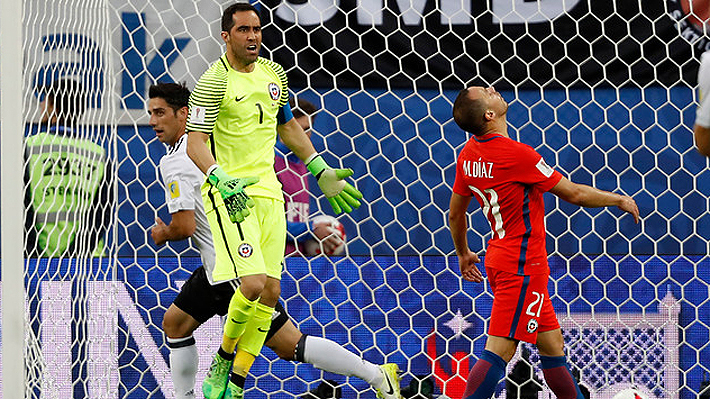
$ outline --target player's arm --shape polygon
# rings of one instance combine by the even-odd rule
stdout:
[[[458,259],[459,264],[462,275],[466,280],[477,282],[483,281],[483,276],[474,263],[480,262],[478,256],[470,250],[467,240],[467,212],[468,206],[471,200],[471,196],[464,196],[454,192],[451,197],[450,204],[449,220],[450,230]]]
[[[573,204],[589,208],[616,206],[621,210],[631,214],[634,218],[637,224],[639,220],[639,211],[636,203],[631,197],[597,189],[587,185],[574,183],[563,176],[558,183],[549,191],[564,200]]]
[[[699,153],[707,157],[710,157],[710,128],[701,126],[695,123],[694,128],[694,136],[695,144]]]
[[[319,186],[331,205],[337,215],[343,211],[350,213],[353,208],[358,208],[361,204],[362,194],[349,183],[343,180],[353,174],[353,169],[332,169],[315,150],[310,140],[301,127],[290,114],[290,108],[287,103],[279,113],[286,113],[278,118],[284,118],[285,122],[278,125],[277,132],[286,146],[305,163],[308,169],[316,178]]]
[[[164,245],[166,241],[175,241],[190,238],[195,231],[196,225],[194,214],[194,210],[180,210],[171,214],[172,219],[167,226],[159,217],[156,217],[156,225],[152,228],[151,233],[152,238],[158,246]]]
[[[300,125],[296,122],[295,118],[291,118],[286,122],[277,126],[277,131],[284,144],[300,159],[304,161],[314,154],[316,153],[316,151],[307,135],[305,133]]]
[[[187,153],[190,158],[206,176],[210,167],[216,164],[216,160],[208,148],[206,143],[209,138],[209,135],[205,133],[194,131],[188,132],[187,145]]]

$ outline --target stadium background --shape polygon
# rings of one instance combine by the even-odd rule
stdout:
[[[451,100],[465,83],[494,84],[511,104],[508,117],[513,137],[538,149],[548,163],[575,181],[635,196],[644,222],[638,226],[615,210],[579,210],[547,196],[549,247],[557,312],[657,313],[667,291],[681,300],[679,326],[683,332],[679,368],[684,377],[681,397],[696,397],[707,371],[710,269],[708,263],[710,175],[706,160],[694,151],[691,132],[695,109],[694,87],[697,59],[708,40],[686,41],[671,11],[674,1],[615,5],[612,1],[581,2],[551,23],[528,29],[515,24],[500,29],[489,10],[472,10],[477,32],[471,37],[471,25],[445,29],[432,9],[434,2],[423,2],[426,18],[391,35],[398,20],[396,3],[389,4],[376,30],[354,20],[355,3],[343,1],[335,14],[317,28],[293,27],[285,20],[265,18],[265,46],[287,67],[293,90],[323,108],[314,125],[316,149],[324,151],[329,162],[353,167],[367,204],[342,220],[349,235],[348,258],[334,260],[288,258],[282,291],[290,313],[307,333],[322,335],[343,343],[372,362],[393,361],[407,366],[407,376],[432,373],[431,359],[427,355],[427,339],[436,331],[436,351],[445,372],[452,373],[450,360],[456,352],[479,353],[482,348],[486,304],[491,301],[483,286],[460,282],[445,217],[454,173],[455,156],[467,137],[450,122]],[[165,149],[142,118],[134,124],[119,124],[116,141],[105,144],[118,161],[118,234],[114,242],[118,282],[123,280],[166,363],[168,354],[159,327],[162,314],[197,261],[194,250],[182,243],[156,252],[147,235],[157,212],[165,220],[164,196],[155,165]],[[163,41],[151,39],[151,15],[133,4],[116,14],[123,28],[112,40],[120,50],[120,107],[128,112],[141,113],[147,84],[152,80],[193,82],[204,67],[181,75],[182,59],[200,35]],[[122,352],[119,397],[161,397],[160,390],[124,320],[119,319]],[[279,361],[271,365],[261,358],[253,374],[268,371],[287,382],[282,388],[298,396],[323,376],[316,370]],[[78,262],[29,262],[28,275],[46,276],[30,280],[30,291],[39,290],[39,282],[62,278],[78,270]],[[488,226],[478,211],[470,237],[474,250],[482,250]],[[445,325],[459,310],[472,325],[460,334]],[[34,84],[62,75],[62,71],[42,69],[34,74]],[[45,53],[70,42],[72,32],[68,31],[44,48]],[[257,381],[265,392],[279,388],[280,382],[268,375]],[[88,280],[109,274],[99,261],[89,267]],[[352,50],[354,35],[375,47]],[[362,382],[352,380],[344,395],[366,388]],[[86,392],[86,384],[80,381],[71,388],[77,398]],[[449,62],[463,51],[476,61]],[[72,359],[84,356],[79,346],[72,348]],[[87,372],[78,365],[73,372],[78,379]],[[311,208],[328,210],[322,199]],[[177,253],[184,256],[176,272]],[[312,47],[301,50],[306,37]],[[404,52],[381,50],[378,45]],[[82,291],[82,282],[72,292]]]

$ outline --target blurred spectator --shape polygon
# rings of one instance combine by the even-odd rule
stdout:
[[[97,256],[103,254],[105,243],[105,234],[111,221],[111,178],[105,149],[86,137],[78,123],[87,106],[87,93],[79,82],[69,79],[59,79],[41,90],[43,112],[40,123],[39,133],[26,137],[25,190],[27,242],[26,248],[27,256],[58,257]]]

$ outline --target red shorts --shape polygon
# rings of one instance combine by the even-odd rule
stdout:
[[[491,336],[507,337],[535,344],[538,332],[543,332],[558,329],[559,325],[548,292],[547,287],[549,278],[548,274],[526,275],[522,276],[496,269],[487,267],[486,272],[494,297],[488,332]]]

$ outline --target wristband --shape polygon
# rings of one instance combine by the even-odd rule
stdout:
[[[304,164],[307,165],[315,158],[320,155],[316,152],[315,152],[309,156],[305,161],[304,159]]]
[[[215,163],[207,169],[206,175],[209,176],[213,171],[219,167],[218,164]]]
[[[308,170],[318,179],[323,172],[324,171],[329,168],[327,164],[324,160],[320,155],[316,155],[311,161],[306,164]]]

